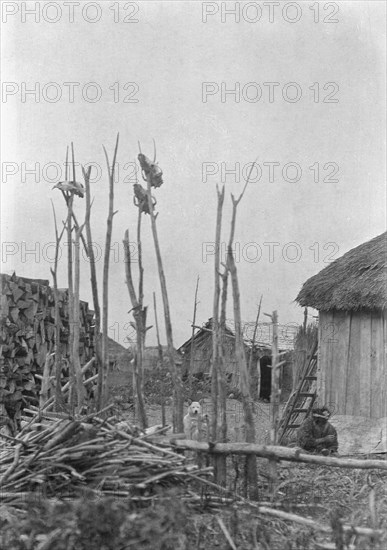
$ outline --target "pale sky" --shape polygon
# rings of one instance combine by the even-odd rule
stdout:
[[[212,247],[215,232],[216,184],[226,184],[222,242],[228,242],[231,212],[230,193],[240,194],[248,164],[256,159],[262,174],[258,182],[257,171],[239,207],[235,237],[243,320],[253,321],[261,293],[264,313],[277,309],[280,323],[301,322],[303,310],[293,302],[303,283],[334,259],[385,230],[385,2],[361,2],[323,3],[296,2],[288,8],[256,2],[226,4],[239,8],[239,22],[216,2],[2,2],[2,252],[2,272],[49,279],[54,236],[50,198],[54,201],[59,220],[66,218],[62,195],[51,187],[64,178],[65,147],[73,140],[78,163],[98,163],[100,171],[94,170],[92,222],[93,239],[103,251],[108,207],[108,184],[102,143],[112,157],[116,132],[121,132],[118,155],[119,177],[115,187],[115,210],[110,276],[109,334],[123,345],[131,306],[125,283],[122,240],[126,227],[134,238],[138,213],[133,203],[133,164],[140,140],[144,154],[153,155],[152,137],[157,142],[157,160],[164,173],[164,185],[156,191],[159,235],[169,294],[175,346],[179,347],[190,335],[196,277],[200,275],[198,325],[211,317],[214,279]],[[159,319],[162,325],[162,304],[149,217],[145,216],[143,227],[145,282],[145,303],[149,305],[149,324],[154,325],[152,291],[157,292]],[[83,261],[81,297],[93,308],[88,263]],[[59,286],[66,287],[66,260],[64,251],[59,272]],[[84,220],[83,199],[75,198],[78,221]],[[98,263],[99,288],[102,292],[102,258]],[[155,329],[150,330],[147,344],[155,344]],[[56,166],[61,165],[62,172],[56,176]],[[36,13],[26,13],[37,5]]]

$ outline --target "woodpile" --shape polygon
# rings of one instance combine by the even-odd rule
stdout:
[[[5,417],[5,410],[16,428],[22,410],[27,404],[39,404],[40,379],[42,375],[47,355],[54,352],[55,344],[55,308],[54,293],[47,280],[31,279],[1,274],[1,307],[0,330],[0,398],[1,414]],[[82,365],[94,355],[94,333],[93,324],[94,312],[89,310],[87,302],[80,302],[80,358]],[[60,329],[60,341],[63,360],[63,384],[68,374],[65,365],[70,352],[68,342],[69,331],[68,312],[68,290],[59,290]],[[3,420],[3,424],[9,420]]]
[[[0,452],[0,482],[2,489],[2,503],[20,507],[26,502],[27,495],[32,493],[46,498],[55,497],[74,498],[81,495],[84,490],[103,496],[127,497],[148,500],[156,487],[186,484],[189,479],[203,479],[211,473],[211,468],[199,469],[169,447],[150,443],[138,428],[111,424],[114,419],[104,420],[93,414],[78,420],[67,418],[50,418],[50,414],[40,413],[24,426],[15,438],[3,437],[4,443]]]

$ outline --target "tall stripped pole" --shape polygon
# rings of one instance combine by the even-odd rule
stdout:
[[[192,378],[193,374],[195,357],[194,358],[195,350],[195,344],[194,339],[195,333],[196,319],[197,307],[198,303],[197,299],[200,276],[197,276],[197,280],[195,292],[194,303],[193,319],[192,328],[191,342],[190,355],[189,378],[190,382],[190,388],[192,385]]]
[[[98,292],[98,288],[96,270],[96,261],[94,252],[90,220],[92,203],[91,202],[90,180],[91,168],[90,166],[87,172],[82,168],[85,185],[86,208],[85,221],[85,226],[87,242],[87,248],[90,265],[90,277],[92,292],[95,322],[94,329],[95,354],[96,360],[96,367],[98,375],[97,392],[97,409],[101,408],[102,398],[103,368],[101,338],[101,315]]]
[[[245,347],[242,334],[242,329],[239,286],[236,266],[232,250],[236,224],[237,207],[242,199],[249,183],[255,162],[253,162],[244,186],[241,193],[237,199],[231,194],[233,208],[229,241],[227,252],[227,259],[223,276],[224,293],[227,297],[227,273],[230,272],[232,288],[234,312],[235,338],[235,354],[240,375],[240,390],[241,388],[246,436],[246,442],[255,442],[254,407],[250,391],[251,382],[245,352]],[[257,480],[256,461],[255,457],[246,457],[246,489],[248,485],[250,498],[256,499],[258,495],[257,490]],[[227,430],[225,404],[226,406],[224,389],[221,393],[223,397],[222,412],[222,434],[225,439]],[[223,313],[225,310],[225,303],[222,308]]]
[[[249,358],[249,364],[248,369],[253,390],[252,395],[254,399],[258,397],[258,382],[259,378],[258,373],[258,368],[253,368],[253,360],[255,344],[260,314],[263,295],[261,296],[257,312],[252,341],[251,342],[251,350]]]
[[[158,320],[157,312],[156,297],[155,291],[153,293],[153,297],[154,311],[156,331],[157,340],[158,348],[158,363],[161,374],[163,371],[163,351],[160,339]],[[162,425],[163,427],[166,426],[166,415],[165,404],[166,406],[165,397],[165,386],[164,381],[161,387],[161,403]]]
[[[214,294],[213,305],[212,330],[212,358],[211,369],[212,383],[211,387],[212,405],[211,432],[211,437],[212,441],[217,441],[217,435],[218,400],[218,381],[220,333],[219,328],[219,312],[220,290],[219,272],[220,268],[220,242],[221,234],[222,212],[225,190],[224,185],[220,192],[217,185],[217,196],[218,200],[217,207],[216,227],[215,240],[214,271]],[[217,480],[217,472],[215,472],[215,477]]]
[[[278,441],[279,418],[280,398],[280,390],[279,383],[281,366],[285,364],[285,361],[280,361],[280,355],[278,348],[278,315],[277,311],[273,311],[272,315],[264,314],[271,318],[273,329],[272,352],[272,368],[271,387],[270,410],[270,445],[276,445]],[[270,487],[273,493],[278,480],[277,471],[277,464],[275,460],[269,460]]]
[[[277,439],[279,415],[280,396],[279,381],[280,369],[278,353],[278,315],[277,311],[273,311],[272,318],[273,331],[272,350],[272,367],[271,386],[270,409],[270,422],[271,426],[270,437],[270,442],[273,446],[277,444]]]
[[[109,204],[105,245],[103,272],[103,304],[102,335],[102,383],[100,409],[106,405],[107,397],[107,379],[109,366],[108,349],[108,293],[109,271],[109,266],[112,234],[113,218],[116,213],[113,211],[114,199],[114,179],[116,159],[119,140],[119,133],[117,135],[112,165],[110,169],[108,156],[105,147],[103,148],[107,165],[109,181]]]
[[[73,286],[73,271],[72,238],[72,213],[74,194],[69,193],[66,199],[68,211],[67,218],[67,230],[68,262],[67,270],[68,278],[68,290],[69,334],[69,348],[70,352],[68,357],[69,367],[70,388],[69,389],[69,409],[71,414],[74,414],[75,410],[76,394],[76,381],[73,357],[72,357],[74,334],[74,309]],[[75,176],[75,168],[73,143],[71,143],[73,166],[73,180],[76,181]],[[67,165],[67,153],[66,155],[66,167]]]
[[[80,239],[84,226],[83,224],[81,227],[75,229],[74,252],[74,292],[73,290],[74,304],[73,308],[75,324],[74,322],[73,347],[72,351],[73,355],[73,360],[77,389],[77,412],[81,414],[86,394],[85,388],[83,382],[83,375],[80,362],[79,350],[80,332],[80,298],[79,294],[80,280],[80,256],[79,252],[80,244]]]
[[[173,344],[173,335],[170,311],[167,288],[160,247],[157,231],[156,220],[152,198],[151,190],[152,186],[159,186],[158,178],[162,179],[159,175],[161,171],[155,163],[151,163],[141,152],[138,157],[141,166],[147,182],[147,194],[149,214],[151,219],[151,227],[155,249],[159,275],[163,303],[164,311],[164,315],[170,371],[173,379],[174,387],[173,418],[173,427],[174,433],[181,433],[184,431],[183,422],[183,412],[184,402],[183,387],[181,379],[181,375],[178,371],[175,359],[175,352]],[[154,184],[158,181],[158,185]]]
[[[238,285],[237,271],[231,247],[229,247],[228,252],[227,261],[230,272],[233,292],[234,315],[235,335],[235,353],[240,372],[240,384],[246,433],[246,441],[249,443],[255,443],[254,406],[250,391],[250,380],[245,352],[245,348],[242,333],[239,284]],[[254,500],[258,498],[258,488],[257,481],[256,460],[255,456],[246,456],[246,479],[249,492],[249,497]]]
[[[53,211],[55,231],[55,253],[54,266],[50,269],[53,279],[53,284],[55,304],[54,312],[55,326],[55,357],[54,361],[55,369],[55,411],[64,410],[64,400],[61,387],[62,349],[60,341],[60,322],[59,301],[59,297],[57,275],[60,242],[62,238],[66,225],[64,224],[60,234],[59,234],[58,230],[54,205],[52,201],[51,202]]]
[[[160,365],[161,366],[162,366],[163,360],[163,352],[160,339],[159,329],[157,312],[156,295],[154,291],[153,293],[153,297],[154,311],[155,321],[156,331],[158,350],[158,358]]]
[[[133,381],[135,418],[139,420],[142,429],[147,427],[147,420],[143,395],[142,369],[143,363],[146,326],[146,316],[147,308],[143,308],[142,280],[143,276],[142,262],[139,259],[139,275],[140,279],[139,288],[139,297],[137,298],[132,277],[131,266],[131,258],[129,242],[129,234],[127,229],[123,241],[124,249],[126,280],[133,311],[133,316],[135,321],[136,337],[136,351],[133,366]],[[141,255],[140,248],[139,246],[139,255]],[[139,220],[141,215],[139,210]]]
[[[82,235],[83,226],[80,228],[73,210],[73,204],[74,194],[83,197],[82,186],[76,182],[76,176],[74,150],[73,142],[71,142],[72,164],[72,180],[68,181],[68,147],[66,151],[65,176],[65,181],[57,184],[53,187],[60,189],[66,203],[67,209],[67,224],[66,222],[68,241],[68,264],[67,268],[68,278],[68,313],[69,335],[68,339],[69,347],[69,353],[68,357],[69,367],[69,409],[71,414],[74,414],[76,403],[79,409],[82,405],[84,393],[83,380],[83,375],[81,371],[79,353],[79,325],[80,321],[79,314],[79,241],[81,238],[87,253],[86,242]],[[72,232],[73,228],[72,223],[72,219],[74,222],[74,227],[76,231],[76,245],[77,249],[73,263]],[[58,259],[58,249],[56,252],[56,271]],[[57,232],[56,230],[57,249],[59,245]],[[74,288],[74,278],[73,267],[75,270],[75,291]],[[57,383],[60,377],[57,371]],[[59,296],[56,291],[56,298]],[[75,261],[75,269],[73,264]],[[57,396],[60,399],[59,393]]]

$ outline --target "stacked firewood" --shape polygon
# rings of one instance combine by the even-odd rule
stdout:
[[[0,450],[0,483],[2,490],[2,503],[21,507],[25,503],[27,494],[41,494],[48,498],[64,496],[70,498],[78,496],[85,490],[106,496],[148,498],[156,486],[167,486],[186,483],[193,475],[205,478],[211,474],[211,467],[201,470],[170,448],[152,443],[134,426],[124,431],[120,426],[92,415],[78,420],[49,418],[42,413],[32,418],[14,438],[6,438]]]
[[[47,355],[53,353],[55,348],[55,306],[54,293],[47,280],[31,279],[1,274],[0,354],[0,404],[4,413],[4,407],[13,421],[18,420],[22,409],[26,404],[37,404],[39,400],[40,381]],[[81,363],[85,363],[93,356],[94,350],[93,321],[94,313],[88,309],[88,303],[80,302],[80,353]],[[69,334],[67,290],[59,290],[60,327],[60,343],[64,366],[69,353],[68,338]],[[66,372],[64,372],[64,384],[66,381]]]

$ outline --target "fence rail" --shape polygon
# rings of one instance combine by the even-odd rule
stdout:
[[[301,462],[333,467],[359,469],[375,469],[387,470],[387,460],[371,459],[360,459],[333,457],[329,457],[309,454],[301,452],[299,448],[290,448],[278,446],[266,445],[261,445],[249,443],[218,443],[214,444],[205,442],[200,442],[172,437],[170,440],[171,444],[178,449],[202,452],[213,454],[248,455],[254,455],[272,460],[283,460],[295,462]]]

